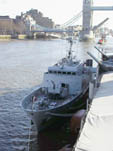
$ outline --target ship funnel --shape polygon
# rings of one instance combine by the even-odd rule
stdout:
[[[86,53],[92,58],[99,64],[101,65],[101,62],[89,52]]]

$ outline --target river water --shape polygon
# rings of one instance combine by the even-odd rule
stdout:
[[[21,106],[22,99],[27,95],[40,84],[43,78],[43,73],[47,70],[48,66],[52,65],[60,59],[66,55],[69,45],[66,40],[44,40],[46,41],[40,40],[13,40],[9,41],[0,41],[0,151],[38,151],[38,150],[43,151],[51,151],[46,149],[39,149],[40,147],[38,142],[37,134],[35,128],[31,134],[31,142],[29,142],[29,136],[30,120],[26,114],[23,110]],[[78,59],[84,60],[88,57],[86,51],[95,51],[94,48],[95,42],[89,43],[76,42],[73,46],[74,53]],[[43,134],[41,144],[43,147],[45,144],[45,142],[49,141],[48,143],[49,145],[54,144],[53,140],[48,141],[48,137]],[[57,143],[61,145],[61,142],[57,142]],[[55,148],[50,150],[55,151]],[[27,145],[30,143],[30,146]],[[52,134],[55,132],[51,132]]]

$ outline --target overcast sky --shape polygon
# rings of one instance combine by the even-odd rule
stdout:
[[[15,18],[16,15],[20,15],[22,11],[24,13],[32,8],[35,9],[37,9],[43,13],[44,17],[48,17],[52,19],[56,24],[62,24],[69,20],[71,18],[82,10],[82,6],[83,0],[0,0],[0,15],[9,15],[10,17]],[[93,23],[94,25],[99,23],[99,22],[103,20],[107,17],[111,18],[109,20],[104,26],[108,26],[113,29],[113,11],[109,11],[103,12],[105,11],[101,11],[97,12],[94,12]],[[105,6],[113,6],[113,0],[92,0],[94,1],[94,5]],[[80,24],[82,23],[81,19],[80,21],[75,24]]]

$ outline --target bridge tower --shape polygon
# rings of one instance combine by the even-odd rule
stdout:
[[[82,40],[86,40],[90,38],[93,38],[92,26],[93,18],[93,11],[91,11],[91,9],[93,5],[93,0],[83,0],[83,19],[82,26],[82,30],[80,34],[80,37]]]
[[[83,0],[83,18],[82,31],[80,33],[80,39],[83,40],[88,40],[94,38],[94,36],[93,32],[94,28],[92,27],[93,17],[93,11],[113,11],[113,6],[93,6],[93,0]],[[107,18],[103,23],[108,20]]]

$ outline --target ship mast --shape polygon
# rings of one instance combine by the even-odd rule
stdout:
[[[72,59],[72,48],[73,42],[71,38],[69,41],[70,45],[70,47],[68,53],[68,58],[71,59]]]

